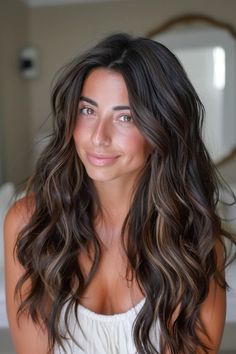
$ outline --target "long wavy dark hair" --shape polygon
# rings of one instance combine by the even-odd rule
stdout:
[[[129,211],[122,228],[122,243],[128,259],[127,275],[135,277],[146,300],[135,322],[133,335],[138,354],[162,353],[167,346],[172,354],[195,354],[197,346],[208,351],[197,335],[198,330],[204,331],[199,312],[200,305],[208,295],[210,279],[215,278],[224,289],[227,285],[217,266],[216,243],[221,242],[224,252],[224,267],[226,263],[226,250],[223,240],[224,236],[235,243],[234,236],[223,229],[217,209],[221,179],[204,145],[201,132],[204,118],[204,108],[179,61],[164,45],[146,38],[135,38],[123,33],[109,36],[65,67],[57,79],[52,92],[53,129],[50,142],[39,158],[34,174],[28,182],[27,195],[33,195],[34,208],[29,222],[19,235],[16,245],[16,255],[26,271],[16,286],[16,295],[20,294],[23,286],[27,280],[31,280],[31,289],[22,299],[18,312],[18,318],[26,310],[36,324],[42,322],[47,329],[51,349],[56,344],[63,346],[63,337],[60,331],[59,322],[63,306],[67,306],[65,321],[68,331],[69,309],[76,309],[83,294],[98,268],[101,252],[100,244],[93,226],[92,209],[95,205],[99,208],[99,201],[92,182],[88,176],[78,156],[73,139],[73,134],[82,86],[88,74],[95,68],[107,68],[121,74],[127,86],[131,111],[135,124],[152,147],[152,152],[138,181]],[[83,275],[78,263],[78,253],[93,244],[95,252],[92,266],[87,278]],[[149,336],[151,328],[158,318],[160,325],[160,349],[155,348]],[[180,303],[179,315],[171,326],[171,318]],[[45,299],[49,299],[50,306],[45,306]],[[124,241],[125,231],[129,237]]]

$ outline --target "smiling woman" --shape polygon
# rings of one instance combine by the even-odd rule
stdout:
[[[57,81],[52,93],[54,128],[49,145],[44,149],[26,189],[26,197],[17,202],[8,212],[5,223],[5,251],[7,310],[14,343],[18,354],[74,353],[105,354],[155,354],[218,354],[225,318],[225,290],[227,285],[224,278],[227,257],[224,239],[236,243],[235,237],[223,229],[217,212],[220,178],[203,142],[201,132],[204,116],[204,108],[179,61],[165,46],[146,38],[134,38],[126,34],[117,34],[108,37],[66,67]]]

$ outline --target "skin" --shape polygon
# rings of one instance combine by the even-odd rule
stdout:
[[[32,353],[37,354],[44,354],[48,353],[48,344],[46,330],[41,330],[35,326],[31,319],[24,316],[21,320],[19,325],[17,324],[16,317],[17,309],[19,305],[19,299],[14,299],[14,292],[17,281],[23,275],[24,270],[17,260],[13,256],[15,243],[17,238],[17,235],[28,222],[32,213],[33,207],[33,201],[28,202],[27,198],[23,198],[23,199],[15,203],[9,210],[5,219],[4,228],[5,273],[6,289],[6,301],[9,324],[15,349],[17,354],[28,354]],[[29,282],[23,287],[23,292],[27,290],[30,286]]]
[[[78,114],[73,136],[77,152],[95,186],[102,205],[102,215],[95,213],[94,226],[99,236],[102,247],[101,261],[97,272],[86,292],[82,304],[96,313],[111,314],[125,312],[142,299],[143,295],[135,281],[129,287],[125,279],[126,260],[120,244],[120,230],[125,217],[129,209],[132,196],[132,192],[138,177],[143,168],[150,153],[150,149],[144,138],[135,125],[130,115],[128,93],[123,77],[118,73],[105,69],[96,69],[89,74],[84,84],[78,109]],[[32,196],[22,199],[14,204],[9,210],[5,220],[4,231],[7,310],[12,337],[18,354],[47,354],[48,348],[47,333],[43,328],[39,329],[30,318],[22,317],[19,327],[16,320],[16,314],[19,303],[19,299],[14,299],[14,290],[17,282],[24,270],[17,260],[12,256],[17,236],[22,228],[27,224],[34,208],[34,200]],[[209,293],[200,310],[202,320],[210,337],[210,341],[199,332],[199,337],[208,345],[214,349],[209,351],[209,354],[214,354],[218,353],[225,317],[225,293],[214,280],[211,279]],[[91,264],[87,254],[81,254],[78,258],[79,265],[86,276]],[[218,264],[220,268],[223,261],[221,256],[222,252],[221,246],[217,246]],[[23,292],[30,288],[30,281],[23,287]],[[178,315],[178,308],[173,315],[173,322]],[[170,354],[167,349],[165,354]]]
[[[150,152],[150,147],[135,125],[131,116],[129,104],[128,92],[122,75],[116,72],[100,68],[92,71],[88,76],[84,83],[79,104],[78,114],[73,136],[77,152],[88,174],[93,181],[99,196],[104,211],[109,211],[109,221],[112,218],[114,224],[120,223],[127,213],[129,209],[133,188],[139,174],[145,165],[148,156]],[[116,214],[111,216],[113,208]]]
[[[98,313],[109,314],[125,312],[142,299],[143,295],[135,281],[131,285],[127,283],[125,276],[127,261],[120,243],[121,227],[130,207],[130,203],[134,186],[139,175],[145,165],[151,150],[145,139],[135,125],[130,112],[128,93],[125,82],[121,74],[110,70],[100,68],[92,71],[88,76],[84,83],[79,104],[77,118],[73,136],[77,152],[86,169],[88,175],[92,179],[99,197],[102,208],[102,215],[95,212],[94,227],[99,237],[102,251],[101,261],[97,272],[93,280],[87,289],[81,302],[82,305]],[[79,262],[86,276],[91,266],[91,262],[86,254],[80,254]],[[94,300],[94,293],[98,294]]]

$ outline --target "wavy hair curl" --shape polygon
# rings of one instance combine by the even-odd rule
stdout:
[[[204,116],[204,108],[179,61],[164,45],[146,38],[137,38],[121,33],[107,37],[64,68],[56,82],[52,94],[53,130],[50,142],[39,158],[34,175],[29,180],[27,194],[34,194],[34,209],[30,221],[20,234],[16,246],[17,257],[26,270],[16,287],[16,294],[20,293],[24,283],[29,279],[32,285],[30,291],[22,301],[18,311],[18,317],[26,310],[37,324],[42,320],[47,329],[51,348],[57,343],[63,347],[63,337],[60,331],[59,322],[63,305],[67,306],[65,321],[68,330],[70,308],[74,308],[75,314],[80,299],[98,267],[101,251],[99,241],[92,224],[92,207],[99,204],[95,189],[76,152],[73,135],[79,100],[84,81],[92,69],[102,67],[121,73],[127,86],[132,116],[138,128],[152,147],[152,152],[136,187],[131,207],[122,228],[123,244],[128,259],[127,278],[130,271],[136,278],[146,300],[135,322],[134,329],[134,341],[139,354],[149,354],[158,353],[149,336],[152,325],[158,318],[160,325],[160,354],[168,346],[172,354],[193,354],[198,346],[207,353],[207,349],[197,336],[197,329],[204,331],[199,314],[199,307],[208,294],[210,278],[214,277],[224,289],[228,286],[217,267],[215,246],[218,241],[224,246],[224,266],[226,262],[226,251],[223,240],[223,236],[236,243],[234,236],[223,229],[217,210],[221,180],[203,142],[201,133]],[[78,253],[86,249],[90,243],[94,246],[95,254],[89,275],[85,279],[78,264]],[[172,327],[171,320],[174,312],[181,303],[179,314]],[[126,230],[129,234],[126,243],[123,235]],[[45,301],[50,298],[50,306],[45,307]]]

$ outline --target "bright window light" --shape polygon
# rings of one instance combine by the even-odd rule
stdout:
[[[224,89],[225,85],[225,50],[221,47],[215,47],[213,50],[213,63],[214,67],[213,76],[213,83],[215,88],[220,89]]]

